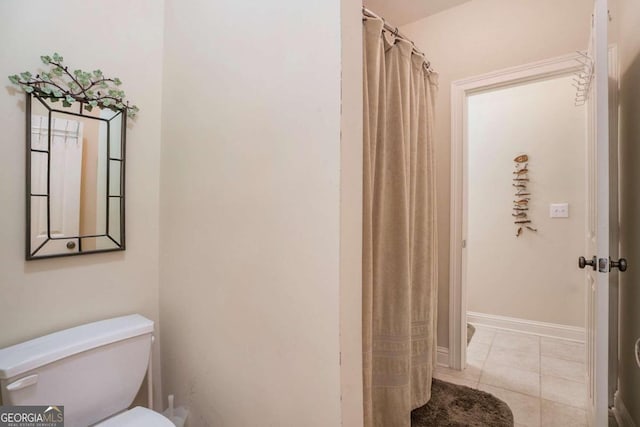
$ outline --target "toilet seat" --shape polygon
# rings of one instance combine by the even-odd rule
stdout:
[[[135,408],[125,411],[100,423],[93,426],[96,427],[174,427],[174,425],[169,419],[158,413],[147,408],[141,407],[135,407]]]

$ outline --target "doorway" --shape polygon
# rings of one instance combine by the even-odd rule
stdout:
[[[576,91],[572,85],[574,76],[569,74],[471,94],[467,98],[467,149],[466,248],[465,280],[467,295],[467,321],[472,324],[574,341],[584,342],[585,314],[584,273],[576,268],[575,255],[583,253],[586,224],[587,187],[586,176],[586,105],[575,105]]]
[[[581,68],[581,55],[577,53],[455,82],[452,86],[452,194],[450,334],[450,368],[461,370],[468,365],[478,379],[478,387],[503,393],[505,399],[519,399],[530,408],[549,407],[531,411],[537,414],[566,414],[586,420],[587,395],[585,336],[585,277],[576,266],[576,255],[584,251],[588,201],[587,146],[587,108],[574,105],[575,92],[571,85],[573,73]],[[478,328],[467,356],[467,322]]]
[[[468,252],[466,248],[469,230],[469,171],[469,129],[468,125],[470,101],[477,103],[483,101],[482,94],[497,93],[509,88],[523,88],[536,82],[541,84],[564,78],[580,70],[580,53],[560,57],[508,69],[452,83],[452,211],[451,234],[451,263],[450,334],[449,365],[455,369],[462,369],[466,364],[468,289],[467,280]],[[525,153],[526,146],[521,145],[525,136],[517,137],[517,129],[513,129],[513,150],[505,154],[510,163],[506,165],[500,165],[505,173],[498,172],[504,179],[509,194],[500,224],[506,223],[511,241],[522,240],[527,237],[540,238],[538,233],[528,229],[522,230],[520,237],[515,237],[520,227],[513,223],[511,202],[515,199],[514,194],[518,189],[512,186],[516,162],[514,158]],[[494,267],[496,276],[501,274],[502,270],[496,266],[502,261],[497,259],[492,261],[488,267]],[[536,229],[536,224],[532,222],[523,225]],[[488,222],[498,220],[493,217],[484,219]],[[570,337],[579,341],[580,335]],[[498,124],[494,124],[487,128],[496,128]],[[537,260],[529,260],[534,266]],[[482,123],[482,118],[477,122]]]
[[[526,251],[570,228],[565,216],[568,202],[569,217],[582,221],[582,235],[570,237],[584,249],[594,231],[596,204],[595,141],[593,134],[593,104],[582,107],[586,120],[582,120],[581,131],[588,136],[583,138],[582,149],[574,147],[575,157],[582,158],[582,172],[576,169],[576,163],[567,164],[567,173],[581,175],[582,181],[573,182],[573,187],[582,187],[583,203],[581,208],[579,197],[571,202],[568,198],[576,196],[565,192],[568,197],[552,198],[544,194],[560,189],[565,183],[560,180],[544,182],[549,171],[544,172],[544,176],[538,175],[553,163],[553,150],[547,153],[533,151],[530,160],[531,165],[518,165],[514,158],[527,154],[531,147],[522,147],[527,138],[517,138],[519,129],[512,129],[511,140],[514,146],[506,145],[503,149],[513,149],[510,156],[512,170],[500,163],[497,153],[489,154],[482,148],[470,146],[473,142],[470,133],[472,125],[477,127],[472,131],[493,130],[502,124],[476,120],[475,126],[470,116],[474,109],[493,96],[498,98],[511,89],[524,93],[538,85],[552,85],[561,81],[580,68],[580,54],[577,53],[454,82],[452,88],[452,193],[450,311],[449,315],[450,329],[449,368],[460,371],[467,366],[467,321],[471,320],[493,330],[506,330],[537,337],[539,342],[558,339],[571,343],[589,342],[590,333],[585,331],[594,331],[593,316],[594,310],[591,291],[582,275],[583,293],[580,297],[575,284],[568,286],[563,283],[561,291],[569,291],[569,295],[549,295],[547,301],[543,298],[535,303],[535,296],[522,287],[522,283],[536,272],[552,273],[549,263],[543,259],[546,254],[532,252],[526,257]],[[531,185],[523,190],[514,187],[513,190],[531,192],[523,198],[529,198],[532,202],[525,218],[512,217],[512,219],[526,219],[525,223],[519,225],[513,224],[511,241],[503,246],[517,244],[501,255],[486,249],[482,251],[466,245],[478,245],[478,236],[484,233],[485,238],[493,233],[508,230],[502,227],[507,219],[493,217],[488,210],[477,212],[473,210],[474,196],[469,194],[484,175],[493,176],[494,183],[487,199],[493,199],[503,185],[496,177],[504,176],[507,181],[509,174],[524,166],[531,170]],[[469,288],[469,264],[476,279],[480,270],[490,280],[506,275],[512,285],[502,288],[503,292],[527,301],[537,313],[542,313],[557,302],[565,302],[559,307],[566,312],[556,314],[566,317],[557,321],[530,321],[530,315],[517,316],[518,304],[510,303],[501,294],[502,304],[498,304],[495,300],[477,301],[477,296],[483,293]],[[609,332],[610,340],[608,381],[610,402],[612,403],[616,386],[617,336],[617,286],[611,286]],[[617,63],[615,46],[609,49],[609,103],[615,107],[617,101]],[[587,355],[581,359],[587,365],[588,412],[593,407],[594,385],[593,349],[589,343]],[[498,174],[475,170],[469,166],[469,157],[475,148],[477,155],[488,157],[491,164],[500,169]],[[475,298],[474,307],[481,307],[481,303],[502,309],[499,315],[489,316],[467,311],[471,298]],[[612,147],[617,147],[617,108],[611,108],[610,124]],[[575,255],[581,252],[575,248],[565,248],[565,261],[557,260],[572,269],[576,268]],[[582,305],[582,327],[576,323],[576,302],[571,300],[571,292],[575,292],[576,297],[588,303]],[[509,261],[515,255],[525,257],[528,263],[520,264],[519,271],[515,271]],[[471,264],[468,257],[473,255],[475,249],[477,254],[488,257],[479,263]],[[612,207],[617,204],[617,189],[612,189]],[[484,223],[485,230],[475,234],[469,227],[482,228]],[[554,274],[545,274],[546,281],[553,284]],[[583,343],[579,350],[576,346],[573,351],[585,354]],[[484,201],[476,198],[475,206],[482,206]],[[484,340],[487,334],[481,331],[478,340]],[[486,204],[499,204],[494,200],[486,200]],[[469,220],[469,214],[478,216],[473,221]],[[554,209],[560,209],[560,215],[554,215]],[[573,325],[565,320],[573,316]],[[605,338],[598,338],[597,342],[608,342]],[[507,203],[502,214],[510,209]],[[615,161],[611,172],[615,175]],[[614,218],[617,214],[615,208],[612,212]],[[505,128],[514,127],[510,122]],[[572,206],[579,208],[572,211]],[[603,337],[602,331],[597,336]],[[553,109],[553,105],[545,107]],[[520,232],[520,237],[514,237]]]

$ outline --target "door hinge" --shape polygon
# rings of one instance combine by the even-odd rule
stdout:
[[[463,250],[465,247],[466,249],[467,243],[466,239],[462,241],[462,246]]]

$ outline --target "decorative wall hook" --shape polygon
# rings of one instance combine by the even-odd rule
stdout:
[[[580,57],[576,57],[575,60],[582,65],[582,69],[575,72],[572,85],[576,90],[576,95],[574,101],[576,106],[582,106],[588,101],[595,72],[595,64],[591,56],[590,52],[577,51]]]

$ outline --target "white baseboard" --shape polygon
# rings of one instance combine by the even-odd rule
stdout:
[[[502,330],[512,331],[529,334],[567,340],[578,342],[585,342],[585,328],[549,323],[528,320],[468,311],[466,320],[470,323]]]
[[[437,366],[448,367],[449,367],[449,352],[448,348],[438,346],[437,349],[437,360],[436,362]]]
[[[615,417],[619,427],[637,427],[630,415],[620,396],[620,391],[616,391],[614,399],[614,404],[613,413]]]

